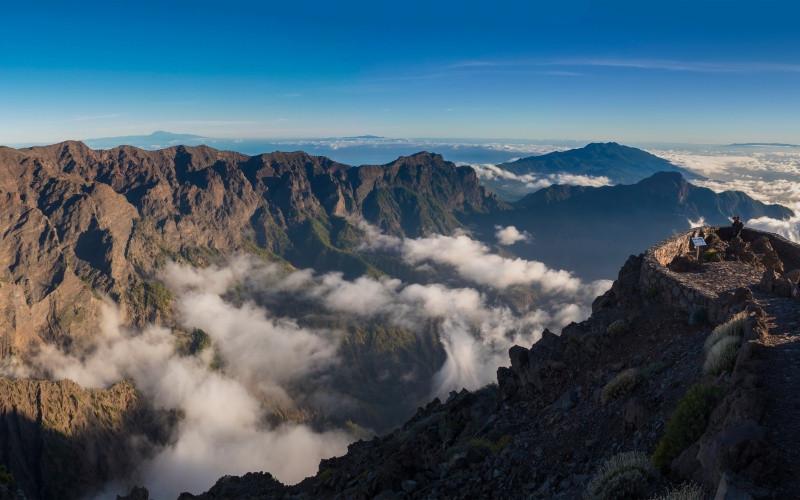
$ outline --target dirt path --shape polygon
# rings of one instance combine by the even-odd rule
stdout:
[[[755,295],[758,302],[768,314],[769,335],[760,341],[766,348],[766,363],[762,374],[764,378],[764,388],[769,396],[765,416],[765,424],[770,441],[776,445],[782,466],[782,475],[777,482],[780,486],[776,490],[777,498],[796,498],[800,489],[800,302],[755,291]]]

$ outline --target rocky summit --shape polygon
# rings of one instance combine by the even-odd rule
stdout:
[[[497,383],[473,392],[452,392],[445,402],[437,399],[420,408],[410,420],[390,433],[351,444],[346,455],[321,461],[317,474],[289,487],[263,472],[223,477],[208,491],[199,495],[184,493],[180,498],[693,498],[793,498],[798,490],[800,396],[794,390],[798,381],[800,308],[790,294],[800,272],[800,247],[774,234],[745,229],[740,236],[733,236],[729,228],[704,227],[674,236],[627,261],[610,291],[596,299],[590,319],[569,325],[558,335],[545,330],[540,341],[531,346],[515,346],[509,352],[510,366],[498,368]],[[703,236],[709,245],[698,252],[690,238]],[[126,498],[148,498],[145,490],[137,489]]]

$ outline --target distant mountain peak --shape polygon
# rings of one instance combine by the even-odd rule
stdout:
[[[564,173],[583,176],[606,177],[617,184],[633,184],[657,172],[666,171],[678,172],[686,178],[697,178],[700,177],[688,171],[646,151],[614,142],[597,142],[588,144],[582,148],[554,152],[543,155],[523,158],[509,163],[505,163],[498,166],[516,174],[527,174],[546,175]]]
[[[203,137],[203,136],[191,134],[181,134],[160,130],[156,130],[147,137],[151,138],[170,139],[199,138]]]

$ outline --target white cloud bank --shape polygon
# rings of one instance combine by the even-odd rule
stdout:
[[[222,475],[262,470],[271,472],[280,480],[291,484],[315,472],[320,459],[343,453],[352,436],[340,431],[318,432],[304,425],[289,423],[274,428],[265,423],[269,410],[276,405],[303,404],[310,401],[331,401],[333,395],[316,385],[315,393],[295,394],[299,382],[320,380],[341,367],[339,331],[303,327],[296,319],[274,316],[268,307],[278,301],[295,299],[315,304],[314,312],[391,323],[414,331],[429,320],[436,319],[446,360],[429,382],[429,395],[443,396],[453,389],[475,389],[494,381],[497,367],[508,364],[508,350],[513,344],[532,345],[545,327],[554,330],[589,316],[591,300],[610,286],[610,280],[584,283],[566,271],[549,269],[542,263],[493,255],[485,245],[463,235],[402,239],[386,235],[362,222],[367,235],[363,248],[397,252],[408,264],[450,266],[462,280],[476,286],[453,287],[442,283],[407,283],[397,279],[362,277],[349,281],[339,273],[316,274],[311,270],[291,271],[244,256],[231,259],[227,265],[197,269],[172,263],[159,276],[175,294],[177,319],[185,328],[200,328],[209,334],[224,362],[220,370],[209,368],[214,352],[208,348],[199,356],[178,356],[174,337],[169,329],[152,325],[140,331],[121,327],[114,305],[105,306],[100,335],[92,351],[80,358],[46,345],[33,361],[33,367],[11,367],[49,372],[53,378],[69,378],[86,387],[106,387],[122,379],[131,379],[138,392],[156,407],[180,409],[182,417],[173,440],[140,467],[130,484],[110,486],[101,495],[121,493],[134,484],[144,484],[156,498],[175,498],[181,491],[204,492]],[[507,293],[510,286],[533,287],[535,304],[520,313],[487,296]],[[504,234],[515,241],[524,236],[505,227]],[[239,304],[227,300],[230,293],[246,299]]]
[[[462,234],[452,236],[436,235],[415,239],[404,239],[380,233],[376,228],[362,222],[359,226],[366,232],[366,240],[361,249],[393,251],[401,255],[405,261],[411,264],[420,264],[427,261],[451,266],[462,278],[501,290],[513,285],[533,285],[551,293],[576,294],[582,286],[580,280],[567,271],[550,269],[541,262],[515,258],[506,258],[491,253],[485,245]]]
[[[479,178],[490,180],[507,180],[517,182],[521,184],[526,188],[532,190],[536,190],[548,187],[554,185],[562,185],[566,184],[580,186],[599,187],[613,185],[613,182],[608,177],[602,176],[593,176],[572,174],[565,172],[544,175],[528,174],[517,174],[492,164],[463,164],[468,165],[474,169]]]
[[[316,432],[304,425],[286,424],[272,429],[264,424],[265,409],[250,387],[252,379],[243,380],[240,376],[250,366],[253,375],[263,375],[270,384],[289,379],[296,379],[317,369],[309,359],[319,359],[319,341],[308,342],[308,332],[304,338],[301,330],[290,331],[277,328],[273,322],[245,307],[238,313],[210,308],[208,314],[227,313],[214,321],[226,323],[209,332],[230,357],[237,356],[245,365],[239,368],[231,357],[228,366],[236,369],[217,372],[209,369],[207,359],[179,356],[175,353],[174,338],[169,329],[151,326],[140,332],[120,327],[117,312],[113,305],[106,304],[100,337],[93,352],[81,359],[66,354],[51,346],[45,346],[34,360],[35,364],[48,370],[55,379],[69,378],[86,387],[104,387],[123,379],[131,379],[137,390],[157,408],[173,408],[183,411],[174,441],[160,450],[155,457],[143,463],[132,479],[132,483],[144,484],[155,498],[175,498],[180,492],[189,490],[198,493],[207,489],[223,474],[241,474],[255,470],[268,470],[282,481],[293,483],[315,472],[320,459],[344,452],[351,437],[340,431]],[[248,344],[224,341],[219,335],[226,335],[238,325],[254,342]],[[288,359],[286,349],[271,350],[275,343],[288,344],[294,358]],[[293,369],[278,376],[276,366],[286,367],[292,361],[299,363]],[[336,349],[332,344],[326,352],[326,361]],[[189,300],[182,306],[187,308],[197,304]],[[121,493],[132,485],[124,485],[115,493]],[[113,493],[107,490],[100,496]]]
[[[732,190],[745,192],[756,200],[771,204],[781,204],[793,210],[797,216],[785,221],[764,217],[744,221],[746,226],[777,233],[795,242],[800,243],[800,151],[781,148],[739,148],[735,150],[724,147],[709,147],[701,151],[654,150],[650,152],[708,178],[707,180],[693,180],[692,183],[719,192]]]

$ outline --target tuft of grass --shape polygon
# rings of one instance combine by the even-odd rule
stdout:
[[[707,497],[707,491],[701,486],[691,482],[687,482],[676,487],[672,487],[664,493],[651,498],[650,500],[705,500]]]
[[[601,394],[601,402],[605,404],[614,399],[630,392],[644,379],[641,373],[637,368],[631,368],[620,373],[608,383],[604,387]]]
[[[704,374],[711,375],[718,375],[723,372],[732,369],[735,363],[737,352],[741,344],[741,339],[737,336],[726,336],[713,345],[707,354],[703,367]]]
[[[651,468],[650,462],[645,454],[640,452],[624,452],[616,455],[605,461],[588,482],[583,497],[588,500],[599,500],[636,497],[645,489]]]
[[[465,449],[479,449],[491,454],[495,454],[503,450],[508,445],[511,440],[511,435],[502,435],[497,441],[493,442],[485,438],[474,438],[467,442],[462,448]]]
[[[715,327],[705,342],[704,348],[706,352],[710,351],[713,346],[722,339],[726,337],[735,336],[741,337],[744,333],[744,326],[747,316],[747,312],[743,311],[732,317],[726,322]]]
[[[678,403],[675,411],[667,424],[664,435],[659,442],[652,458],[653,464],[661,470],[667,470],[674,459],[700,437],[705,430],[710,414],[724,395],[724,390],[711,384],[694,384]]]
[[[644,379],[650,379],[656,375],[660,373],[668,367],[668,365],[661,361],[656,361],[646,366],[641,372]]]

